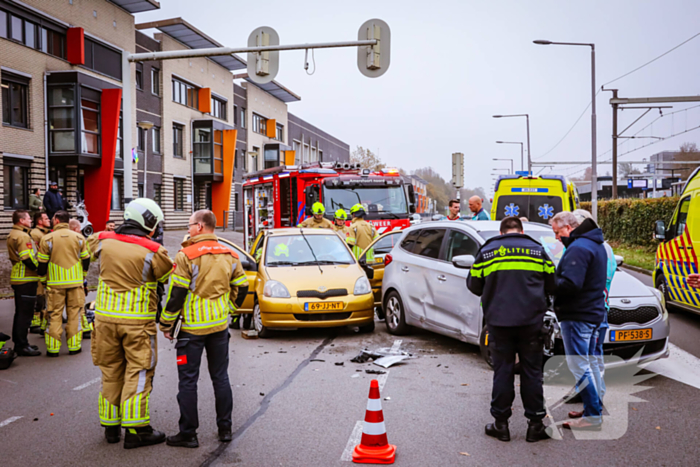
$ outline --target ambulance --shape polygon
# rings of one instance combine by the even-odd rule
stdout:
[[[573,211],[580,207],[579,195],[575,185],[563,176],[557,175],[525,176],[517,175],[503,175],[496,181],[494,198],[492,203],[491,216],[492,220],[500,220],[508,216],[525,217],[531,222],[547,224],[556,213],[563,211]]]
[[[668,304],[700,315],[700,290],[687,285],[687,278],[690,273],[698,273],[698,254],[696,250],[700,247],[700,177],[698,168],[691,175],[685,185],[668,227],[663,220],[656,221],[655,236],[660,242],[656,254],[653,278],[655,287],[662,292]]]
[[[373,172],[356,164],[337,162],[318,162],[292,166],[281,165],[246,175],[243,187],[246,249],[252,252],[260,241],[260,233],[268,229],[290,227],[295,227],[312,214],[310,208],[316,201],[324,204],[326,217],[332,221],[335,210],[342,208],[349,213],[352,206],[359,203],[366,207],[365,220],[373,224],[380,235],[393,230],[402,230],[410,225],[410,217],[415,211],[415,197],[412,184],[403,180],[397,169],[387,169]]]

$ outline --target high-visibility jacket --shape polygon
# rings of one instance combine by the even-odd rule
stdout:
[[[228,324],[228,315],[236,311],[235,303],[238,293],[238,287],[248,287],[248,280],[236,253],[231,249],[218,243],[216,234],[202,234],[192,238],[189,246],[177,253],[175,260],[175,269],[171,277],[166,306],[161,317],[162,330],[167,330],[174,324],[179,315],[183,314],[182,330],[192,334],[203,335],[219,332],[226,329]]]
[[[338,225],[334,223],[333,225],[333,229],[335,233],[339,235],[343,241],[347,241],[350,236],[351,232],[351,228],[344,224],[342,226],[338,226]]]
[[[17,224],[12,227],[6,242],[8,251],[8,255],[12,265],[11,275],[10,280],[11,284],[22,284],[30,282],[36,282],[41,279],[36,271],[38,267],[38,262],[36,256],[36,246],[29,234],[30,229]],[[35,269],[28,268],[25,262],[33,264]]]
[[[30,235],[32,239],[35,243],[38,246],[42,238],[47,234],[51,232],[51,229],[48,228],[36,227],[30,231]]]
[[[376,230],[372,224],[360,218],[356,217],[352,221],[350,228],[350,234],[347,239],[348,244],[351,245],[353,253],[356,258],[359,258],[362,253],[378,236]],[[370,250],[367,254],[367,261],[374,261],[373,252]]]
[[[120,324],[145,323],[155,320],[158,300],[157,283],[167,281],[173,270],[173,263],[164,247],[146,237],[120,234],[113,232],[100,232],[89,236],[88,243],[92,258],[100,260],[100,272],[95,309],[96,318],[101,321]]]
[[[320,228],[333,229],[333,223],[329,220],[324,217],[318,222],[313,216],[306,219],[297,226],[307,228]]]
[[[63,289],[82,286],[86,273],[83,268],[82,260],[88,259],[90,255],[88,250],[87,243],[82,235],[71,230],[67,223],[60,223],[54,227],[54,231],[45,235],[41,240],[39,246],[38,259],[39,263],[48,263],[48,269],[46,277],[46,287],[51,288]]]

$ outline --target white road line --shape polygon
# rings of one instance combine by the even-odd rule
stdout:
[[[0,423],[0,427],[3,427],[10,424],[11,423],[20,419],[24,417],[20,416],[15,416],[10,418],[9,418],[1,422]]]
[[[102,377],[98,377],[85,383],[81,385],[74,388],[72,389],[75,391],[81,390],[86,388],[100,381]]]
[[[363,421],[361,420],[356,422],[345,448],[340,459],[342,461],[352,461],[352,456],[355,446],[359,444],[361,439],[363,426]],[[380,397],[383,390],[390,372],[388,369],[386,373],[379,375],[377,378],[379,385]],[[403,340],[395,340],[391,348],[391,352],[398,352],[401,344]]]
[[[668,358],[656,360],[650,363],[639,365],[647,370],[691,386],[700,389],[700,359],[673,344],[669,344],[670,354]]]

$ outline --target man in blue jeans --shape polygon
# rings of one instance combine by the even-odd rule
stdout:
[[[560,325],[568,365],[576,380],[584,404],[583,417],[563,424],[564,428],[584,430],[600,430],[602,425],[602,407],[599,390],[601,378],[596,352],[599,326],[603,323],[605,316],[605,291],[607,275],[607,257],[602,232],[592,219],[585,219],[581,224],[572,212],[560,212],[552,218],[551,225],[556,236],[566,248],[555,273],[556,285],[555,302],[554,306]]]

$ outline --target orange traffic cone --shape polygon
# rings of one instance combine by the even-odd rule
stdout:
[[[355,447],[352,457],[354,463],[391,464],[395,462],[395,456],[396,446],[388,444],[381,403],[378,381],[376,379],[371,381],[368,401],[362,435],[361,443]]]

